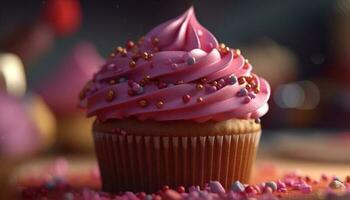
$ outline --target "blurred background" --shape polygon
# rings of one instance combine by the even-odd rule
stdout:
[[[240,49],[245,57],[253,64],[255,72],[268,80],[272,87],[272,95],[270,101],[270,111],[262,118],[264,129],[263,146],[277,140],[282,145],[275,145],[273,152],[279,152],[282,157],[343,162],[350,161],[349,153],[340,155],[339,152],[349,152],[350,136],[349,132],[350,122],[350,0],[307,0],[303,1],[287,0],[278,0],[190,1],[160,1],[155,0],[143,1],[119,1],[115,0],[95,1],[61,0],[40,0],[22,1],[2,1],[0,8],[0,160],[0,182],[12,167],[41,156],[64,155],[73,153],[79,155],[91,155],[93,151],[90,129],[93,119],[86,119],[83,111],[77,108],[78,94],[83,85],[102,64],[112,49],[128,40],[135,40],[160,23],[179,15],[192,5],[201,24],[212,32],[220,42],[224,42],[231,47]],[[304,148],[305,154],[295,153],[294,148]],[[308,142],[314,143],[316,148],[306,148]]]

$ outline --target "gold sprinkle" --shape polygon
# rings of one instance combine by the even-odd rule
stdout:
[[[179,85],[180,84],[184,84],[184,81],[182,80],[180,80],[175,83]]]
[[[223,54],[227,54],[230,50],[230,48],[228,47],[224,47],[226,48],[221,49],[221,53]]]
[[[138,101],[138,105],[143,108],[147,107],[148,105],[148,101],[145,99],[140,100]]]
[[[115,92],[113,90],[109,90],[107,93],[106,97],[106,101],[110,102],[111,101],[113,100],[115,96]]]
[[[160,109],[163,107],[164,103],[164,102],[160,100],[160,101],[157,102],[156,106],[159,110]]]
[[[153,45],[156,46],[159,44],[159,38],[155,37],[152,42]]]
[[[111,53],[110,56],[112,58],[113,58],[117,55],[115,53]]]
[[[201,78],[201,83],[206,83],[207,81],[207,79],[205,78]]]
[[[220,43],[219,46],[220,49],[223,49],[227,46],[223,43]]]
[[[148,54],[147,52],[143,52],[141,55],[143,59],[147,60],[149,55]]]
[[[123,50],[124,49],[120,46],[118,46],[115,51],[117,52],[115,53],[121,53]]]
[[[127,50],[125,49],[123,49],[120,54],[122,55],[120,56],[126,57],[127,53]]]
[[[203,102],[203,98],[202,97],[198,97],[200,98],[197,98],[197,102],[199,103]]]
[[[109,84],[112,85],[116,83],[117,82],[113,79],[109,81]]]
[[[129,67],[131,68],[135,68],[136,64],[137,63],[133,60],[132,59],[129,63]]]
[[[241,54],[241,53],[240,49],[236,49],[234,53],[234,58],[236,58],[240,56]]]
[[[247,69],[249,66],[249,60],[247,59],[245,59],[245,63],[243,67],[245,68],[243,69]]]
[[[255,87],[253,90],[255,94],[256,92],[256,94],[260,92],[260,88],[259,87]]]
[[[217,86],[218,84],[218,82],[217,81],[213,81],[212,84],[213,86]]]
[[[252,87],[252,86],[248,84],[244,87],[249,91],[251,91]]]
[[[245,83],[246,82],[245,77],[241,76],[243,77],[239,77],[238,79],[238,83],[241,85]]]
[[[149,75],[145,75],[147,76],[144,76],[143,81],[144,79],[145,83],[149,83],[151,78]]]
[[[205,87],[201,84],[197,84],[196,87],[197,90],[203,90],[204,88]]]
[[[248,83],[253,83],[254,79],[254,77],[252,76],[246,76],[245,79]]]

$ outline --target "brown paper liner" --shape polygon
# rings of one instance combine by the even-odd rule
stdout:
[[[260,136],[260,132],[219,136],[177,137],[146,136],[122,135],[94,131],[94,136],[96,153],[100,169],[103,186],[103,190],[108,192],[129,191],[140,191],[153,192],[165,185],[175,187],[180,185],[188,187],[194,185],[198,185],[202,187],[211,180],[219,180],[225,188],[229,187],[232,182],[239,180],[244,183],[249,182],[253,164],[255,158]]]

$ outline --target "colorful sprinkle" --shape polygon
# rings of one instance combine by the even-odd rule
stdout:
[[[119,79],[119,83],[122,83],[127,81],[127,78],[123,77],[120,77]]]
[[[137,63],[133,60],[132,59],[129,63],[129,67],[131,68],[135,68],[136,64]]]
[[[246,96],[248,94],[248,90],[247,92],[246,88],[242,88],[241,90],[237,92],[237,96],[240,97]]]
[[[253,88],[254,93],[258,94],[260,92],[260,88],[258,87],[254,87],[256,88]]]
[[[231,187],[230,189],[234,192],[238,192],[238,193],[246,191],[245,190],[245,186],[239,181],[235,181],[231,186]]]
[[[215,86],[209,86],[208,89],[210,92],[214,92],[217,91],[217,87]]]
[[[188,95],[184,95],[182,98],[182,99],[184,103],[188,103],[190,101],[191,97],[191,96],[187,94]]]
[[[256,192],[253,186],[248,185],[248,186],[245,187],[245,191],[248,195],[249,194]]]
[[[238,81],[236,76],[232,75],[233,76],[228,77],[227,82],[227,84],[233,85],[237,83],[237,81]]]
[[[154,39],[153,37],[152,43],[155,47],[156,46],[159,44],[159,38],[155,37]]]
[[[225,79],[222,78],[218,80],[218,84],[225,85],[226,83]]]
[[[188,65],[192,65],[195,64],[196,60],[194,57],[191,57],[187,58],[187,63]]]
[[[249,65],[249,60],[247,59],[245,59],[245,63],[243,67],[244,69],[248,69],[248,68],[250,64]]]
[[[265,187],[269,187],[273,190],[271,191],[276,191],[277,189],[277,184],[273,181],[269,181],[265,183]]]
[[[160,100],[160,101],[157,102],[156,106],[159,110],[160,109],[164,106],[164,102]]]
[[[202,83],[206,83],[207,81],[207,79],[205,78],[201,78],[200,82]]]
[[[204,99],[202,97],[198,97],[200,98],[197,98],[197,103],[199,103],[203,102]]]
[[[345,186],[341,181],[337,180],[333,180],[329,185],[330,188],[335,189],[340,189],[345,188]]]
[[[216,193],[220,193],[218,194],[222,193],[225,193],[225,189],[223,187],[220,183],[221,182],[215,181],[210,181],[209,185],[211,192]]]
[[[182,80],[180,80],[176,82],[177,85],[184,84],[184,81]]]
[[[145,99],[140,100],[138,101],[138,105],[143,108],[147,107],[148,105],[148,101]]]
[[[178,192],[180,193],[184,193],[185,191],[185,187],[181,186],[180,185],[177,189]]]
[[[127,50],[125,49],[123,49],[120,53],[122,57],[126,57],[127,55]]]
[[[149,54],[147,52],[143,52],[141,55],[143,59],[147,60],[149,58]]]
[[[133,41],[128,41],[126,44],[126,48],[128,49],[132,49],[135,45]]]
[[[245,83],[246,82],[245,77],[241,76],[243,77],[239,77],[238,79],[238,83],[241,85]]]
[[[197,91],[198,89],[199,91],[204,89],[204,86],[201,84],[197,84],[196,87]]]
[[[311,186],[306,184],[302,184],[299,189],[302,193],[311,193],[312,191],[312,187]]]
[[[240,56],[241,54],[241,53],[240,49],[236,49],[234,52],[234,58],[236,58]]]
[[[124,49],[120,46],[118,46],[115,51],[117,52],[115,53],[121,53],[123,50]]]
[[[256,98],[256,94],[252,92],[250,92],[249,91],[248,96],[252,99]]]
[[[153,196],[149,194],[143,199],[146,200],[153,200]]]
[[[116,84],[116,82],[113,78],[112,80],[109,80],[109,84],[112,85]]]
[[[249,96],[245,96],[243,101],[246,105],[247,104],[251,101],[251,97]]]
[[[115,97],[115,92],[113,90],[109,90],[107,93],[106,97],[106,101],[112,101]]]

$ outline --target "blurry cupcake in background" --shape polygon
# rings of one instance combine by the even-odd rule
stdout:
[[[34,94],[30,94],[26,93],[26,82],[23,65],[19,57],[13,54],[6,53],[0,54],[0,143],[0,185],[3,185],[0,189],[0,199],[2,199],[2,194],[6,194],[7,179],[11,174],[12,170],[19,164],[31,158],[39,153],[47,150],[52,146],[55,136],[55,119],[53,115],[41,98]]]
[[[0,99],[0,106],[1,110],[0,115],[0,158],[4,158],[14,160],[18,160],[46,149],[50,147],[54,141],[55,127],[55,118],[47,106],[40,97],[33,93],[32,94],[26,93],[26,81],[22,63],[18,56],[11,54],[0,54],[0,72],[2,79],[0,87],[1,88]]]
[[[53,111],[57,119],[58,125],[57,142],[66,150],[80,151],[85,152],[91,152],[93,148],[91,134],[87,134],[91,128],[91,126],[93,119],[86,119],[84,113],[78,108],[77,97],[79,94],[81,88],[85,83],[93,74],[103,62],[93,45],[87,42],[81,42],[75,46],[69,54],[61,61],[56,69],[56,71],[44,79],[42,81],[36,89]]]

